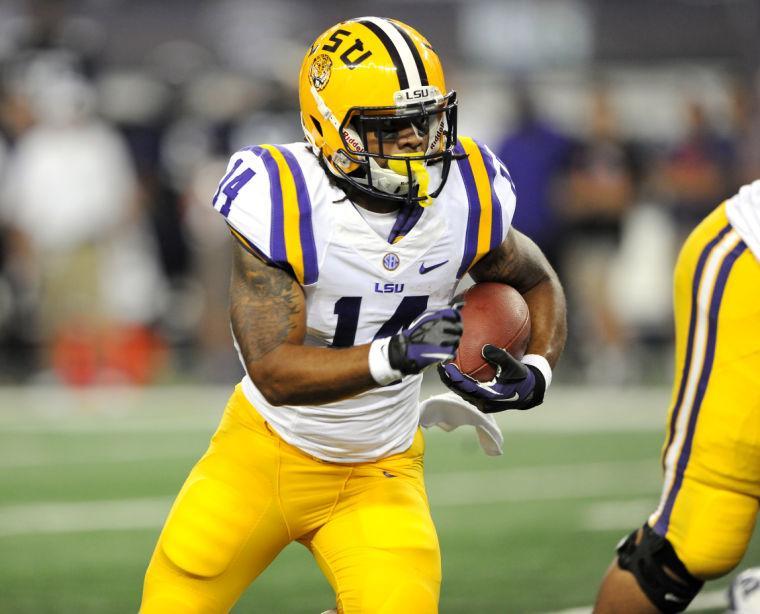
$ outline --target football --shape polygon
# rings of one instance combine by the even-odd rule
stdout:
[[[520,293],[509,285],[492,282],[482,282],[472,286],[460,297],[465,303],[461,311],[463,327],[463,334],[453,362],[463,373],[479,381],[490,381],[496,374],[495,368],[483,358],[481,353],[483,345],[490,344],[505,349],[514,357],[520,359],[525,353],[530,336],[531,325],[528,306]]]

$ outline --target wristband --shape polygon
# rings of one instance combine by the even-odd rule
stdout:
[[[552,369],[545,357],[537,354],[528,354],[522,357],[521,363],[532,366],[539,370],[545,379],[545,390],[548,390],[552,380]]]
[[[368,361],[370,373],[373,378],[379,385],[383,386],[400,381],[403,373],[391,367],[388,352],[388,347],[392,338],[390,337],[374,340],[370,345]]]

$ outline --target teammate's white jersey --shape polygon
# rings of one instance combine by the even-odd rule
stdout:
[[[398,215],[392,244],[373,230],[341,189],[332,182],[304,143],[246,148],[234,154],[212,202],[243,246],[275,266],[288,270],[304,288],[307,313],[307,345],[342,347],[358,345],[395,334],[425,310],[445,308],[451,300],[458,281],[475,262],[505,239],[515,207],[514,189],[507,170],[486,147],[469,138],[460,138],[456,152],[467,155],[453,162],[445,188],[431,206],[410,208]],[[363,462],[402,452],[410,446],[419,422],[418,406],[421,375],[407,376],[398,384],[376,388],[346,400],[320,405],[270,406],[247,374],[241,383],[248,400],[284,440],[315,457],[334,462]]]
[[[760,179],[742,187],[738,194],[729,199],[726,203],[726,214],[732,226],[747,245],[757,260],[760,261]]]

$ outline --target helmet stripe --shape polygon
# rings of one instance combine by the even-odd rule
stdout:
[[[425,86],[429,85],[428,77],[423,63],[422,58],[411,37],[406,30],[395,22],[391,21],[390,23],[397,29],[407,44],[410,50],[420,77],[421,86]]]
[[[372,31],[378,38],[385,47],[395,67],[399,81],[399,89],[407,89],[409,86],[406,70],[398,51],[383,28],[374,21],[370,21],[371,18],[359,20],[359,22]]]
[[[422,83],[420,72],[412,51],[414,47],[409,45],[394,24],[388,20],[374,17],[365,17],[357,21],[372,31],[386,48],[396,68],[399,81],[399,90],[421,87]]]

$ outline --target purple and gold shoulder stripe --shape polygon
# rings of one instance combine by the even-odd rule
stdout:
[[[488,252],[498,246],[503,240],[502,206],[494,188],[494,183],[497,171],[492,154],[483,146],[473,139],[461,136],[455,148],[455,153],[460,155],[457,164],[463,180],[468,204],[468,210],[465,239],[464,253],[457,275],[459,279],[481,258]]]
[[[674,505],[680,491],[685,473],[689,464],[696,428],[713,367],[719,333],[718,322],[725,288],[734,265],[747,248],[746,244],[730,225],[725,225],[703,248],[698,259],[691,287],[691,307],[685,359],[680,376],[680,384],[671,415],[669,432],[663,454],[663,463],[665,472],[663,493],[659,506],[649,519],[649,523],[658,534],[666,535]]]
[[[298,281],[303,285],[316,283],[318,275],[317,256],[312,220],[312,205],[303,172],[292,152],[286,147],[278,145],[263,145],[250,150],[261,158],[269,177],[271,210],[271,222],[269,256],[275,263],[289,266]]]

